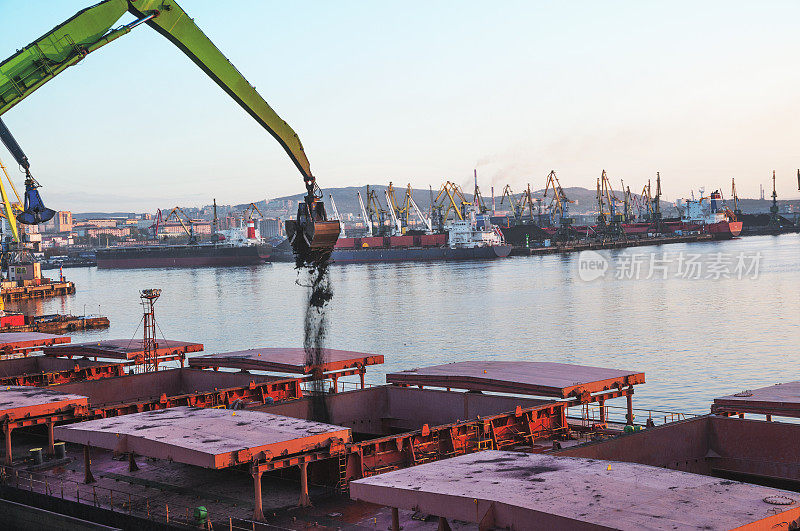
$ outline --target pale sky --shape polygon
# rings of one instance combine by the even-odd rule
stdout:
[[[701,186],[729,195],[732,176],[742,197],[757,197],[759,185],[771,186],[771,171],[777,169],[779,198],[798,198],[796,171],[800,164],[799,36],[800,2],[472,2],[462,1],[350,2],[184,0],[181,5],[300,137],[321,187],[393,183],[435,188],[448,179],[467,186],[476,167],[485,194],[491,185],[542,188],[548,171],[555,168],[563,185],[592,188],[604,167],[617,187],[621,178],[636,192],[660,170],[667,199],[685,197]],[[147,211],[166,204],[236,203],[303,192],[301,177],[278,144],[180,51],[150,28],[141,26],[67,70],[3,116],[28,156],[48,207],[77,211]],[[93,2],[70,0],[0,1],[0,60]],[[0,156],[21,186],[22,176],[2,146]]]

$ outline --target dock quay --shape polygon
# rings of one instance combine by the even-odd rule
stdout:
[[[695,234],[694,235],[670,236],[662,236],[650,238],[634,239],[618,239],[606,241],[581,241],[557,242],[547,247],[520,247],[516,246],[512,248],[511,256],[529,256],[568,253],[590,250],[618,249],[632,247],[663,245],[677,243],[689,243],[713,240],[712,234]]]
[[[57,314],[40,316],[30,316],[18,314],[9,314],[7,311],[0,328],[0,333],[11,332],[40,332],[60,334],[80,330],[108,328],[110,324],[109,318],[102,316],[78,316]]]
[[[32,280],[7,281],[0,283],[0,294],[5,302],[41,298],[45,298],[75,294],[75,284],[71,281],[54,281],[44,278],[40,279]]]
[[[800,470],[775,451],[784,441],[796,440],[798,425],[708,414],[675,423],[648,419],[647,427],[633,424],[632,391],[646,382],[643,372],[557,363],[474,360],[388,373],[384,385],[364,385],[363,376],[369,366],[383,363],[383,356],[339,350],[320,366],[308,365],[298,349],[262,348],[186,358],[187,366],[134,374],[130,367],[141,345],[106,342],[48,346],[48,354],[0,362],[0,373],[10,378],[0,390],[0,414],[5,441],[5,464],[0,469],[0,491],[8,501],[77,514],[88,521],[121,528],[166,525],[258,528],[259,522],[295,530],[315,523],[344,529],[380,525],[394,529],[411,524],[415,506],[433,526],[437,518],[503,527],[535,512],[542,521],[632,529],[664,518],[679,523],[725,520],[725,526],[771,524],[800,519],[798,505],[777,506],[763,500],[800,497],[783,489],[791,481],[800,485]],[[604,416],[585,423],[567,422],[567,411],[597,405],[603,412],[607,401],[625,397],[626,423],[617,427]],[[645,477],[647,493],[665,501],[613,522],[607,508],[634,498]],[[310,379],[323,379],[329,419],[323,424],[312,420],[314,392],[305,388]],[[535,508],[525,501],[529,496],[497,498],[496,478],[506,476],[525,493],[528,486],[539,492]],[[450,494],[467,497],[473,513],[461,514],[458,504],[436,503],[446,478],[452,478]],[[562,498],[546,493],[569,488],[572,481],[590,488]],[[701,495],[714,503],[685,506],[667,501]],[[736,482],[758,474],[761,486]],[[346,391],[343,378],[356,378],[354,389]],[[61,378],[53,382],[41,376],[59,371]],[[753,470],[746,451],[761,463]],[[734,480],[720,480],[720,474],[740,475]],[[761,433],[769,433],[770,444],[762,444]],[[112,355],[112,362],[93,360]]]

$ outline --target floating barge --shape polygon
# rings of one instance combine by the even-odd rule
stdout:
[[[5,302],[29,299],[45,298],[69,295],[76,293],[74,282],[68,281],[56,281],[45,278],[31,280],[7,281],[0,283],[0,294]]]

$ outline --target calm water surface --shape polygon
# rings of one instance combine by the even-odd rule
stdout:
[[[331,268],[335,295],[330,310],[329,347],[384,354],[387,364],[367,371],[368,382],[382,383],[384,372],[460,360],[479,359],[550,361],[596,365],[644,371],[648,382],[636,391],[636,407],[706,413],[714,396],[800,378],[797,368],[800,340],[800,236],[787,235],[778,237],[751,237],[725,242],[681,244],[604,253],[611,266],[604,277],[589,282],[578,278],[579,254],[512,258],[490,262],[339,265]],[[139,291],[147,287],[164,289],[156,308],[157,321],[166,338],[203,342],[208,353],[268,346],[302,346],[305,293],[291,264],[276,263],[250,267],[226,268],[127,270],[68,269],[64,273],[78,285],[75,296],[27,303],[19,308],[37,312],[101,313],[111,318],[111,329],[74,334],[73,341],[141,336]],[[703,261],[726,259],[731,278],[712,280],[682,278],[675,269],[679,253],[700,254]],[[735,265],[740,254],[751,260],[760,255],[757,278],[736,278]],[[671,269],[666,280],[659,274],[647,279],[651,253],[668,260]],[[634,263],[641,260],[641,279],[617,278],[621,265]]]

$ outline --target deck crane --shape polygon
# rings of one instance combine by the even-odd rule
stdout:
[[[344,223],[342,223],[342,220],[332,194],[329,194],[329,197],[334,216],[334,220],[335,219],[340,221],[340,230],[339,237],[344,238],[345,236]]]
[[[368,214],[360,191],[358,191],[357,195],[361,212],[362,219],[364,222],[368,234],[371,235],[373,234],[373,225],[371,217]]]
[[[278,141],[302,175],[306,191],[305,200],[298,205],[297,219],[286,221],[286,229],[295,253],[306,263],[324,262],[329,257],[340,231],[340,221],[327,219],[321,193],[298,135],[267,103],[174,0],[106,0],[81,11],[28,45],[20,49],[0,64],[0,116],[66,69],[80,62],[91,53],[145,24],[172,42]],[[8,129],[0,121],[0,138],[26,173],[24,209],[16,218],[22,223],[37,224],[51,219],[55,212],[45,207],[37,190],[38,184],[31,174],[29,161]],[[113,28],[114,24],[128,12],[136,17],[135,21]]]

